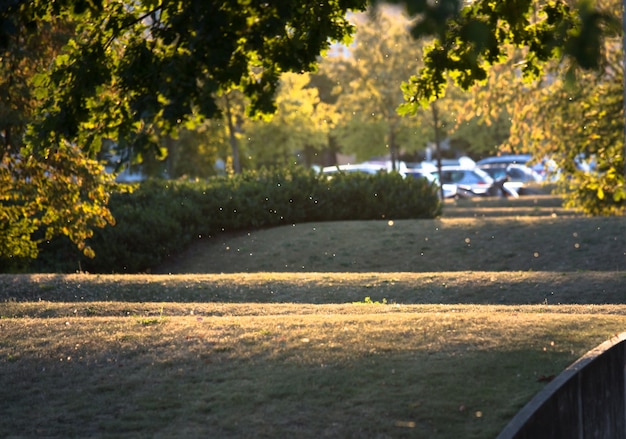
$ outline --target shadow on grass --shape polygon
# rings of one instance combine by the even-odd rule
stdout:
[[[105,346],[93,352],[71,346],[61,346],[54,352],[46,351],[46,356],[18,356],[9,361],[1,359],[0,386],[12,389],[0,401],[0,434],[5,437],[17,432],[22,437],[115,437],[133,435],[140,437],[298,437],[303,438],[348,437],[493,438],[525,401],[543,386],[537,374],[555,374],[575,358],[571,352],[553,352],[548,357],[539,349],[511,349],[505,346],[487,351],[456,345],[437,351],[408,349],[404,351],[368,352],[342,352],[340,360],[332,353],[310,358],[298,351],[283,353],[279,359],[262,355],[243,359],[227,351],[199,350],[182,339],[177,346],[166,346],[138,337],[135,341],[125,340],[126,348]]]
[[[275,273],[204,275],[134,275],[130,276],[70,275],[0,275],[0,311],[3,302],[33,302],[36,306],[40,301],[78,303],[98,302],[215,303],[269,303],[338,304],[361,302],[368,298],[373,302],[380,301],[398,304],[490,304],[513,305],[542,304],[625,304],[626,298],[623,292],[624,272],[569,272],[565,273],[537,272],[451,272],[447,273]]]

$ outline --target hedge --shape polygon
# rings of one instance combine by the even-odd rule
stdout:
[[[255,229],[291,224],[318,221],[428,218],[438,217],[441,208],[436,189],[424,179],[405,179],[397,173],[382,173],[371,175],[359,173],[335,174],[330,177],[299,168],[248,172],[238,176],[213,178],[207,181],[184,181],[152,180],[138,184],[132,192],[120,191],[112,194],[109,205],[117,225],[96,230],[89,243],[96,252],[95,259],[86,259],[62,240],[57,240],[44,246],[32,269],[38,271],[74,271],[78,269],[94,273],[130,273],[145,272],[181,252],[200,237],[206,238],[224,232]]]

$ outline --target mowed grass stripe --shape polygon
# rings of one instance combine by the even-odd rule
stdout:
[[[0,275],[0,301],[0,311],[15,302],[151,302],[208,303],[212,302],[235,303],[280,303],[339,304],[363,301],[366,296],[373,301],[386,300],[391,303],[408,304],[626,304],[626,272],[612,271],[547,272],[515,271],[502,272],[362,273],[253,273],[162,275],[96,275],[74,274]]]
[[[154,273],[173,274],[280,272],[415,272],[486,271],[546,271],[561,272],[584,271],[626,271],[626,223],[621,217],[599,218],[588,218],[576,216],[542,216],[534,217],[521,215],[502,217],[447,217],[431,220],[383,220],[294,224],[268,229],[219,235],[211,238],[202,237],[185,253],[165,262],[154,269]]]

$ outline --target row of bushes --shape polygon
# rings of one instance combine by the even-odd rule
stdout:
[[[165,259],[179,253],[199,237],[205,238],[223,232],[316,221],[431,218],[440,214],[440,205],[435,188],[424,179],[405,179],[397,173],[363,174],[334,174],[332,178],[302,169],[285,169],[269,171],[253,172],[199,182],[173,181],[146,181],[130,192],[113,193],[109,205],[116,222],[115,226],[97,230],[89,243],[96,253],[96,257],[90,260],[81,256],[67,243],[57,240],[46,245],[32,268],[38,271],[74,271],[78,269],[96,273],[143,272],[162,263]]]

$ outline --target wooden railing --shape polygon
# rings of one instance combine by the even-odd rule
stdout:
[[[543,389],[525,406],[517,414],[499,435],[498,439],[626,439],[626,332],[600,345],[578,360],[559,375]]]

